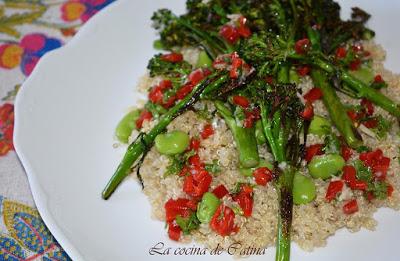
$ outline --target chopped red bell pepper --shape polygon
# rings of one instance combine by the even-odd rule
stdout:
[[[170,199],[166,202],[164,206],[166,215],[166,221],[169,222],[175,220],[176,216],[180,215],[182,217],[187,217],[189,216],[191,212],[196,210],[196,205],[193,205],[193,203],[190,199],[179,198],[175,200],[174,199]]]
[[[393,186],[389,184],[387,186],[387,196],[390,197],[391,197],[394,190]]]
[[[238,203],[242,210],[245,217],[250,217],[252,213],[253,207],[253,196],[252,194],[253,190],[250,186],[246,185],[242,185],[240,192],[233,197],[233,200]]]
[[[323,149],[322,151],[324,145],[322,144],[315,144],[308,146],[306,149],[305,156],[305,160],[308,162],[310,162],[314,156],[318,155],[322,155],[324,154]]]
[[[377,83],[383,83],[384,81],[381,75],[379,75],[379,74],[374,77],[374,82]]]
[[[170,222],[168,222],[168,235],[170,239],[175,241],[179,241],[182,231],[179,225],[174,221]]]
[[[201,143],[199,139],[197,138],[191,138],[189,148],[188,150],[193,150],[198,151],[200,147],[200,143]]]
[[[356,59],[352,61],[349,65],[350,70],[355,71],[359,69],[361,65],[361,61],[360,59]]]
[[[253,177],[255,178],[255,182],[259,185],[264,186],[268,185],[266,184],[271,181],[273,177],[272,172],[271,170],[266,167],[260,167],[253,171]]]
[[[314,115],[314,111],[313,106],[311,103],[307,102],[305,105],[304,111],[302,112],[301,116],[306,120],[311,120]]]
[[[204,73],[203,69],[199,68],[201,69],[197,69],[191,72],[188,77],[189,82],[193,84],[191,85],[195,85],[197,84],[206,77],[205,73]]]
[[[214,134],[214,130],[211,124],[206,124],[203,128],[203,129],[200,134],[203,139],[206,139]]]
[[[311,103],[317,100],[322,98],[323,94],[321,89],[317,87],[315,87],[310,90],[304,95],[304,98],[306,101]]]
[[[374,106],[372,102],[364,98],[363,98],[360,103],[360,105],[364,107],[366,110],[368,116],[372,116],[374,112]]]
[[[232,209],[227,206],[223,204],[221,204],[216,211],[213,216],[210,222],[210,225],[211,229],[217,233],[222,236],[227,236],[229,235],[236,230],[234,222],[235,218],[235,215]]]
[[[342,192],[343,186],[344,185],[343,181],[339,180],[335,180],[337,181],[332,181],[329,183],[325,197],[325,199],[329,202],[336,198],[338,194]]]
[[[357,121],[359,117],[357,113],[353,110],[351,110],[353,109],[349,110],[348,109],[347,114],[349,117],[353,122]]]
[[[162,89],[158,86],[154,86],[150,91],[148,95],[149,100],[153,103],[157,104],[161,104],[163,100],[163,96]]]
[[[231,44],[232,44],[236,43],[240,36],[238,30],[233,26],[229,25],[226,25],[222,26],[219,32],[219,33],[225,40]]]
[[[212,181],[212,176],[205,170],[200,170],[197,174],[191,175],[186,176],[184,182],[183,187],[183,191],[189,195],[194,197],[197,198],[201,197],[204,193],[208,191],[209,188]]]
[[[341,154],[344,160],[347,161],[350,159],[353,153],[352,149],[349,147],[345,145],[342,145],[341,148]]]
[[[249,107],[250,103],[248,99],[246,97],[238,95],[236,95],[232,97],[233,103],[242,107],[242,108],[246,108]]]
[[[244,64],[242,58],[241,60],[236,52],[234,52],[231,56],[232,61],[231,65],[230,74],[230,78],[237,79],[239,75],[238,73],[238,69]]]
[[[309,74],[311,70],[310,66],[306,65],[302,66],[301,66],[297,68],[297,72],[299,76],[303,77]]]
[[[372,128],[376,128],[378,126],[378,122],[377,119],[370,119],[366,121],[363,121],[362,124],[366,127],[371,129]]]
[[[180,100],[184,98],[193,90],[194,86],[191,82],[189,82],[185,84],[176,92],[176,98]]]
[[[374,151],[368,152],[364,152],[359,155],[359,160],[363,161],[366,166],[370,167],[374,175],[375,179],[380,180],[384,180],[386,177],[387,172],[390,165],[390,158],[386,157],[383,156],[383,153],[381,149],[377,149]]]
[[[296,42],[294,47],[297,54],[304,54],[310,49],[311,45],[310,40],[307,38],[303,38],[305,39],[301,39]]]
[[[224,185],[222,185],[222,184],[218,186],[211,192],[220,199],[224,197],[224,196],[229,194],[229,192]]]
[[[165,61],[174,63],[181,62],[183,59],[183,55],[179,53],[171,53],[167,54],[163,54],[161,57],[161,59]]]
[[[151,112],[150,112],[145,109],[144,109],[139,116],[140,117],[136,120],[135,124],[136,122],[136,127],[139,129],[141,129],[143,125],[143,122],[146,120],[151,120],[153,116]]]
[[[353,166],[349,165],[347,165],[343,167],[343,171],[342,180],[344,180],[345,181],[347,185],[349,185],[357,180],[356,175],[356,170]]]
[[[336,58],[341,59],[345,58],[347,54],[347,51],[345,47],[340,47],[336,49]]]
[[[357,199],[355,199],[348,201],[343,207],[343,212],[348,215],[355,213],[359,210],[358,208],[358,204],[356,200]]]
[[[248,19],[243,16],[242,15],[239,19],[239,26],[237,27],[237,31],[239,35],[245,38],[246,38],[250,37],[252,33],[248,26],[246,24]]]

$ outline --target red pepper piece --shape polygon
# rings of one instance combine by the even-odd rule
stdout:
[[[183,190],[183,191],[189,195],[194,197],[197,198],[201,197],[204,193],[208,191],[209,188],[212,181],[212,177],[208,172],[204,170],[200,170],[197,174],[186,176],[184,181]]]
[[[309,74],[311,70],[310,66],[304,65],[305,66],[301,66],[297,68],[297,72],[299,76],[303,77]]]
[[[190,141],[189,149],[187,150],[193,150],[198,151],[200,147],[200,143],[201,143],[199,139],[195,138],[192,138]]]
[[[305,159],[308,162],[310,162],[314,156],[319,155],[323,155],[324,153],[322,149],[323,149],[323,144],[313,144],[315,145],[311,145],[306,148]]]
[[[224,185],[222,185],[222,184],[218,186],[211,192],[220,199],[224,197],[224,196],[229,194],[229,192]]]
[[[353,153],[352,149],[349,147],[345,145],[342,145],[341,148],[341,154],[345,161],[348,161],[351,157]]]
[[[243,212],[243,215],[246,217],[250,217],[252,213],[253,207],[253,198],[252,194],[253,190],[250,186],[244,185],[242,185],[241,190],[238,194],[233,197],[233,200],[238,203]],[[248,189],[251,188],[251,190]]]
[[[230,25],[226,25],[222,26],[219,32],[219,33],[225,40],[231,44],[232,44],[236,43],[240,36],[239,33],[236,28]]]
[[[338,194],[342,192],[343,186],[344,185],[343,181],[339,180],[335,180],[337,181],[332,181],[329,183],[325,197],[325,199],[329,202],[336,198]]]
[[[170,199],[166,202],[164,206],[166,215],[166,221],[169,222],[175,220],[176,216],[180,215],[182,217],[187,217],[190,215],[191,211],[196,210],[196,208],[193,209],[191,203],[189,199],[179,198],[175,200],[171,199]]]
[[[181,62],[183,59],[183,55],[179,53],[171,53],[167,54],[163,54],[161,57],[161,59],[165,61],[174,63]]]
[[[194,86],[192,83],[189,82],[185,84],[177,91],[176,95],[177,99],[181,100],[182,99],[184,98],[193,90]]]
[[[237,27],[237,31],[239,35],[245,38],[246,38],[250,37],[252,33],[248,26],[246,25],[247,21],[247,19],[243,16],[242,15],[239,19],[239,26]]]
[[[372,116],[374,112],[374,106],[372,102],[364,98],[363,98],[360,103],[360,105],[364,107],[366,110],[368,116]]]
[[[356,200],[357,199],[355,199],[348,201],[343,207],[343,212],[348,215],[355,213],[359,210],[358,208],[358,204]]]
[[[259,185],[264,186],[266,186],[268,182],[272,180],[273,176],[272,175],[271,169],[270,171],[267,167],[260,167],[253,171],[253,177],[255,178],[255,182]]]
[[[345,58],[347,54],[347,51],[345,47],[339,47],[338,49],[337,47],[336,54],[336,58],[341,59]]]
[[[309,45],[311,44],[309,39],[308,38],[304,38],[304,39],[299,40],[296,42],[294,47],[297,54],[304,54],[309,50],[311,46]]]
[[[151,120],[153,116],[152,113],[144,109],[139,116],[139,117],[136,121],[136,127],[139,129],[141,129],[143,125],[143,122],[146,120]]]
[[[352,61],[349,65],[350,70],[355,71],[359,69],[361,65],[361,61],[360,59],[356,59]]]
[[[353,166],[347,165],[343,167],[343,171],[342,180],[343,180],[350,186],[351,183],[355,182],[357,178],[356,177],[356,170]]]
[[[242,107],[242,108],[246,108],[249,107],[250,103],[248,99],[246,97],[238,95],[236,95],[232,97],[233,103]]]
[[[301,115],[305,120],[311,120],[314,115],[314,111],[313,106],[311,103],[307,102],[305,105],[305,108]]]
[[[317,87],[315,87],[310,90],[304,95],[304,98],[306,101],[311,103],[317,100],[322,98],[323,94],[321,89]]]
[[[210,222],[210,225],[211,229],[217,233],[222,236],[227,236],[229,235],[237,229],[234,223],[235,215],[232,209],[227,206],[223,204],[221,204],[216,211],[213,216]]]
[[[211,124],[206,124],[203,128],[203,129],[200,134],[203,139],[206,139],[214,134],[214,130]]]
[[[174,221],[172,222],[168,222],[168,235],[170,239],[175,241],[179,241],[182,231],[179,225]]]

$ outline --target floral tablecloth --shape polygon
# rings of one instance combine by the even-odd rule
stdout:
[[[81,25],[95,14],[115,0],[0,0],[0,260],[71,260],[58,244],[46,227],[35,207],[25,173],[13,149],[13,137],[14,109],[13,102],[20,86],[29,75],[42,56],[47,52],[60,47],[72,38]]]

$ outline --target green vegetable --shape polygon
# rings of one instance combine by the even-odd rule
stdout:
[[[224,119],[226,123],[229,127],[231,131],[235,141],[239,154],[239,160],[242,167],[249,168],[257,166],[259,162],[259,158],[257,145],[254,128],[246,128],[239,126],[231,111],[225,106],[223,102],[219,101],[215,101],[214,103],[218,112]]]
[[[222,170],[221,169],[218,163],[218,160],[214,159],[213,162],[214,163],[209,164],[211,163],[206,163],[205,165],[205,169],[210,172],[213,173],[218,173]]]
[[[257,140],[257,144],[261,145],[265,143],[266,141],[266,139],[265,134],[264,134],[261,120],[258,120],[255,125],[255,135]]]
[[[298,71],[296,71],[293,69],[292,68],[289,72],[289,79],[290,83],[299,84],[300,82],[300,78],[297,72]]]
[[[179,215],[176,218],[176,222],[182,230],[183,234],[187,235],[190,234],[191,231],[196,229],[198,228],[200,223],[195,213],[192,213],[189,217],[185,218],[184,218]]]
[[[308,169],[310,174],[313,178],[317,178],[326,179],[332,176],[332,175],[336,175],[341,171],[345,164],[345,160],[338,154],[324,154],[326,155],[317,156],[313,157],[313,158],[308,165]]]
[[[205,193],[204,193],[201,201],[198,206],[197,211],[197,216],[198,220],[202,223],[208,223],[211,219],[218,207],[221,203],[219,199],[212,193],[211,192],[207,192]]]
[[[164,47],[161,41],[159,40],[155,40],[153,43],[153,48],[157,50],[163,50],[164,48]]]
[[[301,174],[297,172],[294,177],[293,184],[293,201],[296,205],[305,204],[309,203],[315,199],[316,195],[316,187],[313,180],[312,179]]]
[[[330,133],[331,131],[331,123],[326,118],[316,115],[315,115],[312,120],[309,127],[309,133],[316,134],[314,135],[322,136]]]
[[[208,68],[212,66],[212,62],[213,62],[205,51],[201,51],[199,54],[198,59],[196,65],[197,68],[206,67]]]
[[[359,69],[354,71],[350,71],[350,74],[359,80],[366,84],[369,84],[373,82],[375,74],[374,73],[370,68],[364,65],[359,68]]]
[[[157,135],[155,139],[155,146],[159,153],[167,155],[172,155],[181,153],[185,151],[189,145],[190,141],[190,138],[188,134],[182,131],[180,131],[176,130],[168,133],[162,134]]]
[[[117,138],[120,142],[127,143],[129,137],[134,129],[136,129],[136,120],[139,118],[140,112],[139,110],[133,110],[125,115],[117,125],[115,133]]]

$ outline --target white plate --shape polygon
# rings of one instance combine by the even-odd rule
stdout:
[[[156,257],[149,255],[149,248],[161,241],[173,248],[178,246],[167,239],[163,222],[150,220],[150,207],[139,186],[131,179],[126,180],[109,201],[102,201],[100,193],[122,156],[125,149],[116,150],[112,148],[114,127],[128,107],[135,103],[137,98],[133,89],[153,53],[152,42],[156,36],[150,25],[150,17],[153,11],[161,7],[169,7],[179,12],[183,11],[183,1],[138,1],[120,0],[90,21],[67,46],[45,56],[19,92],[16,103],[15,147],[28,175],[34,198],[43,219],[56,238],[74,260],[145,260]],[[396,260],[398,236],[400,232],[399,214],[389,210],[380,210],[376,216],[380,223],[376,232],[362,231],[353,235],[343,230],[329,240],[327,247],[318,249],[311,253],[302,252],[294,243],[291,260]],[[369,25],[378,32],[378,42],[383,43],[390,55],[387,64],[392,70],[400,71],[400,38],[394,21],[399,21],[400,2],[393,0],[384,3],[380,1],[345,1],[345,9],[357,3],[375,16]],[[269,249],[266,255],[253,260],[273,260],[274,249]],[[227,255],[215,257],[206,256],[206,259],[231,260]],[[184,259],[170,254],[165,260]],[[205,259],[201,255],[190,258]]]

